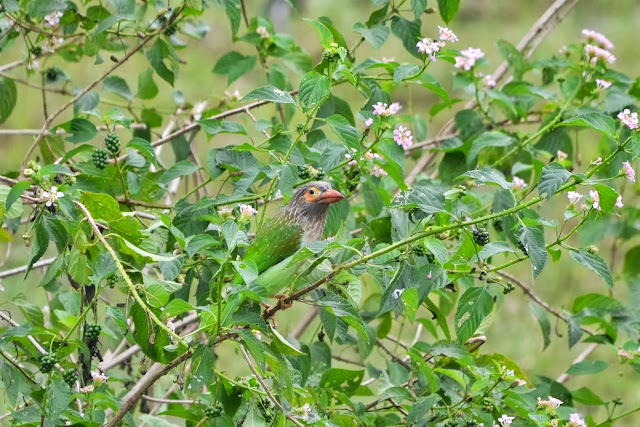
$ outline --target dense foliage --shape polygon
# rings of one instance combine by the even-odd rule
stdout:
[[[41,90],[45,119],[38,133],[23,137],[28,148],[22,164],[2,174],[0,192],[1,240],[12,243],[16,261],[28,252],[25,267],[0,273],[39,282],[38,295],[22,295],[1,307],[0,369],[7,412],[1,419],[13,425],[243,425],[573,426],[611,425],[624,416],[614,396],[600,396],[588,387],[572,389],[547,377],[530,378],[507,356],[482,352],[493,315],[518,287],[530,298],[541,329],[512,341],[543,339],[545,348],[553,338],[551,322],[559,321],[570,348],[580,342],[591,342],[618,356],[618,361],[640,372],[635,250],[629,253],[623,276],[615,278],[596,245],[608,233],[627,240],[637,235],[637,208],[624,206],[623,191],[636,178],[632,163],[640,154],[637,113],[632,112],[640,94],[640,82],[612,69],[613,45],[604,35],[587,29],[559,54],[535,62],[506,40],[496,42],[508,66],[491,75],[483,51],[438,22],[454,29],[459,0],[374,0],[369,17],[348,30],[335,28],[330,18],[304,19],[315,33],[323,54],[312,56],[264,17],[251,17],[241,0],[139,1],[3,0],[0,4],[0,55],[22,54],[22,59],[0,65],[0,124],[7,123],[25,84]],[[301,184],[317,180],[328,181],[348,198],[331,206],[323,240],[305,243],[287,263],[296,273],[281,284],[275,299],[260,282],[256,261],[242,259],[250,243]],[[202,94],[203,99],[189,99],[170,88],[180,79],[181,55],[211,30],[202,16],[209,7],[227,14],[232,43],[200,83],[223,78],[229,84],[263,70],[250,93]],[[575,295],[572,306],[562,310],[538,297],[527,284],[564,256],[602,282],[601,292]],[[361,46],[399,42],[411,56],[411,61],[361,56]],[[609,364],[586,355],[566,370],[568,376],[601,373]],[[440,100],[426,111],[411,108],[413,97],[434,93]],[[452,119],[438,135],[427,140],[429,119],[440,115]],[[452,87],[444,87],[428,71],[435,66],[455,73]],[[176,111],[161,111],[153,102],[164,91],[172,93]],[[581,157],[581,142],[598,137],[598,158]],[[606,418],[595,420],[585,416],[585,405],[606,406]],[[531,277],[517,277],[507,269],[517,263],[531,264]],[[624,300],[613,296],[626,280],[634,297]],[[69,73],[55,64],[83,65],[83,73]],[[591,236],[579,247],[571,237],[585,230]],[[139,61],[139,75],[124,70],[128,61]],[[562,216],[552,216],[548,206],[567,206]],[[287,336],[277,322],[297,325]]]

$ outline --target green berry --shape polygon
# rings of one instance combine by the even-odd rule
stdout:
[[[518,247],[524,254],[528,256],[528,252],[525,246],[518,236],[516,236],[516,243]]]
[[[113,289],[118,281],[119,280],[117,276],[118,275],[112,274],[106,278],[108,286]]]
[[[298,166],[298,174],[300,179],[307,179],[311,177],[310,171],[309,170],[306,165],[304,166]]]
[[[35,46],[30,49],[30,53],[34,56],[38,57],[39,56],[42,54],[42,47],[38,46]]]
[[[170,25],[164,32],[164,33],[168,38],[176,33],[178,29],[176,25]]]
[[[98,340],[101,330],[101,326],[97,324],[93,324],[95,325],[86,325],[85,328],[85,336],[89,342],[94,343]]]
[[[486,229],[486,228],[481,227],[477,228],[479,229],[473,230],[474,241],[480,246],[485,246],[489,241],[489,234]]]
[[[108,155],[107,150],[100,148],[95,148],[92,157],[95,166],[99,169],[104,169],[108,163]]]
[[[119,152],[120,146],[120,139],[118,135],[114,132],[109,132],[105,138],[105,143],[107,148],[110,153],[116,154]]]
[[[222,414],[223,408],[219,401],[215,403],[217,404],[208,406],[204,411],[206,416],[212,418],[216,418],[220,416]]]
[[[71,388],[74,385],[78,378],[77,373],[75,369],[68,369],[63,372],[63,379]]]
[[[47,352],[39,356],[39,361],[41,366],[40,369],[42,373],[47,373],[51,371],[54,367],[56,363],[56,359],[55,354]]]
[[[318,167],[317,169],[317,173],[315,178],[320,180],[324,178],[326,175],[322,168]]]

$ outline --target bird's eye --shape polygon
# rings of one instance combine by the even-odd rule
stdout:
[[[310,189],[308,192],[310,196],[311,195],[312,196],[316,194],[316,191],[314,189]]]

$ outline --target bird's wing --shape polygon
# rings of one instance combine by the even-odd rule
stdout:
[[[300,226],[287,220],[285,216],[279,216],[266,225],[258,234],[253,242],[248,248],[243,259],[255,261],[259,273],[283,260],[294,253],[300,247],[303,232]]]

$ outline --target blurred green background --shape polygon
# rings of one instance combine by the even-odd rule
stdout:
[[[264,74],[259,67],[227,88],[225,76],[214,75],[211,71],[217,60],[231,49],[248,55],[255,52],[250,45],[239,43],[232,46],[228,21],[221,9],[212,4],[212,8],[202,18],[212,29],[202,41],[179,36],[190,45],[177,53],[183,61],[175,88],[156,78],[161,94],[151,102],[135,101],[131,108],[137,111],[143,106],[154,107],[165,116],[176,109],[171,93],[179,89],[190,104],[207,99],[209,106],[217,106],[224,91],[237,89],[242,94],[267,83]],[[544,352],[539,327],[529,308],[530,300],[518,290],[509,295],[496,313],[481,352],[502,353],[517,362],[533,381],[538,374],[556,379],[570,366],[572,360],[589,345],[579,344],[569,351],[567,342],[566,325],[552,321],[552,343]],[[580,30],[587,28],[604,33],[615,45],[614,53],[618,60],[612,68],[626,74],[633,79],[638,78],[637,27],[640,22],[640,3],[636,0],[581,0],[567,17],[542,43],[531,59],[546,58],[566,44],[581,42]],[[507,40],[515,45],[552,2],[516,0],[463,0],[459,14],[449,26],[461,40],[453,46],[460,50],[470,46],[483,49],[490,64],[482,70],[488,75],[502,62],[495,44],[498,39]],[[360,37],[350,29],[355,22],[365,20],[374,8],[369,1],[342,0],[300,1],[300,9],[293,12],[281,31],[292,34],[300,45],[310,53],[315,63],[321,59],[322,50],[317,35],[301,18],[327,16],[345,36],[351,47]],[[565,253],[559,262],[548,266],[535,282],[534,291],[557,308],[569,308],[575,296],[591,292],[608,293],[606,286],[596,275],[576,265]],[[601,346],[590,358],[604,360],[612,364],[610,368],[597,375],[570,378],[565,384],[571,390],[587,385],[607,400],[620,396],[624,403],[620,413],[640,405],[639,375],[629,367],[617,363],[616,349]],[[10,119],[2,125],[2,129],[39,129],[44,123],[40,90],[20,85],[18,103]],[[37,287],[41,272],[36,271],[24,282],[21,275],[2,281],[5,291],[0,294],[1,309],[17,294],[29,295],[31,301],[46,305],[45,292]],[[4,175],[16,170],[34,137],[0,135],[0,172]],[[46,66],[58,65],[68,73],[74,87],[84,87],[112,64],[107,57],[102,65],[93,65],[91,58],[75,64],[56,58],[47,61]],[[407,105],[411,96],[411,112],[428,117],[429,108],[440,100],[430,91],[400,89],[391,94],[393,99]],[[370,56],[379,59],[393,57],[399,62],[416,60],[405,52],[399,40],[392,36],[378,52],[365,42],[358,52],[358,62]],[[600,255],[611,263],[614,274],[620,272],[625,253],[632,246],[630,242],[617,242],[617,250],[612,254],[613,238],[605,238],[600,244]],[[147,59],[139,54],[114,74],[125,77],[135,92],[137,75],[148,67]],[[448,91],[451,87],[454,68],[446,61],[438,61],[428,69]],[[239,137],[219,135],[212,141],[198,135],[199,151],[203,156],[211,148],[241,141]],[[2,268],[9,268],[24,264],[27,252],[18,232],[10,258]],[[306,307],[300,305],[280,316],[281,333],[287,334]],[[423,36],[437,36],[437,25],[444,25],[438,14],[423,15]],[[432,137],[463,103],[459,103],[452,112],[444,111],[428,122],[428,135]],[[562,219],[564,199],[542,205],[541,214],[551,219]],[[640,301],[640,295],[630,291],[622,280],[616,280],[616,297],[632,304]],[[581,134],[580,153],[585,160],[595,157],[597,140]],[[23,45],[0,54],[0,66],[21,58],[27,53]],[[365,101],[353,91],[340,86],[334,89],[335,94],[349,100],[356,109]],[[248,1],[249,17],[268,14],[266,1]],[[638,204],[637,184],[625,186],[623,196],[626,205]],[[524,263],[509,270],[531,285],[530,263]],[[39,84],[40,73],[28,76],[21,67],[7,74]],[[50,112],[69,98],[48,93],[47,102]],[[594,229],[587,227],[571,242],[575,247],[588,241]],[[605,415],[603,407],[580,407],[580,411],[602,420]],[[640,413],[623,419],[616,426],[640,426]],[[255,116],[268,118],[273,113],[272,106],[254,110]],[[404,328],[403,339],[411,341],[414,326]],[[248,128],[252,127],[248,116],[237,116]],[[101,99],[123,103],[112,95],[106,94]],[[65,112],[56,123],[61,123],[71,117]],[[170,150],[166,149],[162,155],[171,160]],[[315,328],[311,327],[305,338],[310,338]],[[110,105],[101,105],[101,111],[106,112]],[[464,97],[463,93],[453,93],[452,97]],[[428,6],[435,7],[435,0],[430,0]],[[183,114],[179,124],[189,117]],[[11,312],[18,319],[17,309]],[[423,339],[430,340],[425,331]],[[376,357],[385,358],[380,352]]]

